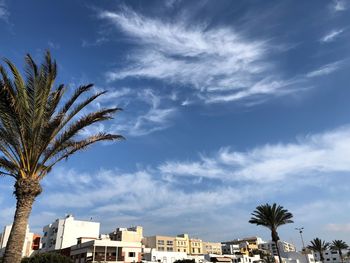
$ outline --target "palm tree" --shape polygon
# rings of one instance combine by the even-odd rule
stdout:
[[[283,208],[283,206],[277,205],[275,202],[272,206],[269,204],[261,205],[256,207],[255,211],[251,214],[252,216],[248,223],[265,226],[271,230],[271,234],[272,240],[275,243],[280,263],[282,263],[282,261],[278,245],[279,237],[277,232],[277,228],[282,225],[294,222],[292,221],[293,215],[288,210]]]
[[[94,94],[86,97],[93,85],[91,84],[77,88],[70,98],[63,99],[66,89],[64,85],[54,86],[57,71],[56,62],[52,60],[49,52],[47,52],[44,61],[40,66],[36,65],[31,56],[26,54],[25,80],[12,62],[4,60],[11,72],[13,78],[9,77],[4,67],[0,65],[0,175],[11,176],[14,180],[14,194],[17,201],[13,224],[3,260],[4,263],[17,263],[21,261],[21,254],[28,220],[34,200],[42,191],[40,182],[58,162],[98,141],[124,139],[121,135],[110,134],[101,132],[92,136],[82,136],[80,131],[95,123],[106,120],[111,119],[113,114],[121,110],[120,108],[108,108],[82,115],[82,110],[105,92]]]
[[[348,249],[349,246],[347,245],[345,241],[341,240],[333,240],[331,244],[330,243],[330,248],[333,250],[338,251],[340,257],[342,262],[343,262],[343,257],[342,250],[347,249]]]
[[[307,247],[310,249],[314,251],[319,253],[321,262],[324,262],[324,258],[323,253],[329,246],[329,243],[325,241],[318,238],[315,238],[311,241],[310,242],[311,244]]]

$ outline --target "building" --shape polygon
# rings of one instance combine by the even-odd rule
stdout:
[[[137,262],[141,262],[142,256],[142,247],[141,242],[129,242],[112,240],[107,236],[100,238],[96,239],[90,238],[78,238],[78,244],[70,247],[70,256],[74,263],[99,262],[123,262],[128,263]]]
[[[168,263],[172,263],[177,260],[180,260],[187,259],[187,254],[184,252],[179,252],[173,251],[175,252],[159,251],[155,250],[157,249],[144,248],[143,253],[142,261],[155,262]]]
[[[203,257],[205,257],[205,261],[225,263],[256,263],[261,262],[261,259],[259,255],[248,256],[246,255],[240,254],[242,255],[220,255],[208,254]]]
[[[200,239],[196,238],[190,238],[188,234],[180,234],[175,237],[167,236],[160,236],[160,235],[148,237],[143,238],[143,245],[147,248],[152,248],[158,251],[175,252],[183,252],[188,255],[195,256],[202,255],[207,253],[216,254],[222,254],[221,249],[221,244],[219,243],[208,242],[204,242]]]
[[[303,253],[292,251],[288,252],[284,252],[284,261],[286,261],[286,263],[315,263],[315,259],[313,254]]]
[[[209,242],[204,242],[203,240],[203,254],[212,254],[221,255],[222,253],[222,248],[221,243]]]
[[[286,258],[286,252],[296,252],[296,248],[295,245],[292,244],[284,241],[279,240],[278,243],[279,250],[282,258]],[[259,248],[261,249],[270,251],[270,253],[274,256],[278,256],[276,245],[273,241],[268,242],[259,244]]]
[[[223,242],[225,243],[221,243],[222,253],[222,254],[233,255],[240,253],[240,249],[238,244],[233,244],[230,242]]]
[[[323,252],[324,262],[325,263],[337,263],[342,262],[342,261],[338,252],[339,251],[331,250],[326,250]],[[317,252],[314,252],[314,256],[316,261],[321,261],[320,256],[321,255]],[[346,255],[347,251],[345,251],[344,250],[343,255]]]
[[[231,241],[222,242],[221,245],[222,243],[223,250],[225,250],[225,254],[228,252],[233,255],[238,253],[243,254],[249,256],[253,250],[257,250],[258,249],[260,244],[264,243],[264,241],[259,237],[254,237],[248,237],[240,239],[235,239]],[[237,247],[238,245],[239,252],[237,251]]]
[[[189,253],[187,254],[194,255],[203,255],[203,243],[201,239],[198,239],[192,238],[190,239],[189,240]]]
[[[111,240],[119,241],[134,242],[142,242],[143,236],[143,228],[140,226],[135,226],[137,227],[122,228],[118,228],[113,232],[109,234]]]
[[[146,248],[152,248],[157,250],[158,251],[164,251],[171,252],[176,251],[175,238],[175,237],[164,236],[156,235],[157,236],[145,237],[142,242]]]
[[[44,234],[41,241],[42,245],[41,251],[46,252],[55,250],[59,250],[70,247],[77,244],[77,239],[81,237],[98,238],[100,230],[100,223],[96,222],[75,220],[72,215],[68,215],[63,219],[56,219],[56,221],[44,227],[43,230]]]
[[[182,235],[177,235],[175,238],[175,251],[180,252],[190,253],[190,246],[189,235],[187,234],[180,234]]]
[[[30,232],[29,227],[28,225],[26,231],[25,239],[22,251],[22,257],[29,257],[34,251],[39,249],[38,242],[40,245],[40,235],[35,234]],[[10,234],[13,225],[9,225],[4,227],[2,234],[1,232],[0,243],[0,257],[3,257],[6,247]]]

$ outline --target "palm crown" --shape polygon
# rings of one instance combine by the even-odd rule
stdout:
[[[56,75],[56,63],[52,61],[49,53],[47,53],[43,64],[39,67],[35,64],[30,55],[26,55],[26,82],[22,77],[18,70],[9,60],[5,60],[12,73],[14,81],[9,78],[4,68],[0,66],[1,79],[0,84],[0,150],[3,155],[0,159],[0,173],[9,175],[17,179],[42,179],[57,162],[86,147],[98,141],[119,139],[123,136],[104,133],[100,133],[80,140],[77,136],[81,130],[94,123],[111,118],[111,114],[120,110],[119,108],[105,109],[90,113],[75,120],[78,113],[105,92],[100,92],[89,97],[79,103],[75,104],[79,97],[90,90],[93,85],[80,86],[66,102],[62,104],[62,98],[66,90],[64,85],[53,88]]]
[[[283,206],[277,205],[275,202],[272,206],[268,204],[258,206],[255,210],[251,215],[252,215],[251,220],[250,218],[249,223],[265,226],[271,230],[276,230],[279,226],[290,223],[294,223],[292,219],[293,217],[292,213],[288,212],[288,210],[283,208]]]

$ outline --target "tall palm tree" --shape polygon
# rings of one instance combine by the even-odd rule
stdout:
[[[307,247],[310,249],[314,251],[319,253],[321,262],[324,262],[324,258],[323,253],[329,247],[329,243],[325,241],[318,238],[315,238],[311,241],[310,242],[311,244]]]
[[[120,108],[108,108],[82,115],[82,110],[105,92],[90,95],[86,96],[92,88],[92,84],[77,88],[70,98],[63,99],[66,89],[65,85],[54,86],[57,71],[56,62],[52,60],[49,52],[47,52],[43,63],[39,66],[35,63],[30,55],[26,55],[25,79],[11,61],[5,59],[5,63],[11,71],[11,78],[7,73],[4,67],[0,65],[0,175],[11,176],[14,180],[14,194],[17,200],[15,214],[11,232],[8,241],[3,261],[5,263],[17,263],[21,261],[21,253],[23,246],[27,224],[34,200],[43,191],[40,182],[58,162],[96,142],[107,140],[118,140],[124,138],[120,135],[109,134],[101,132],[92,136],[83,137],[80,132],[94,123],[111,119],[113,114],[121,110]]]
[[[255,211],[251,214],[252,216],[248,223],[250,223],[267,227],[271,230],[271,234],[272,240],[275,243],[280,263],[282,263],[282,259],[280,253],[278,242],[280,239],[277,232],[278,227],[289,223],[293,223],[292,219],[293,215],[288,210],[283,208],[283,206],[278,205],[275,203],[272,205],[268,204],[260,205],[256,207]]]
[[[342,250],[348,249],[349,247],[345,241],[341,240],[333,240],[331,244],[330,243],[330,248],[333,250],[338,251],[340,258],[342,262],[344,261],[343,258]]]

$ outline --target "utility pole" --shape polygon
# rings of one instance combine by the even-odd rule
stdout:
[[[308,257],[306,251],[306,249],[302,233],[303,233],[304,227],[299,227],[301,228],[295,228],[295,230],[299,231],[300,237],[301,237],[302,245],[303,246],[302,249],[302,253],[304,253],[306,261],[306,263],[308,263],[309,262]]]

